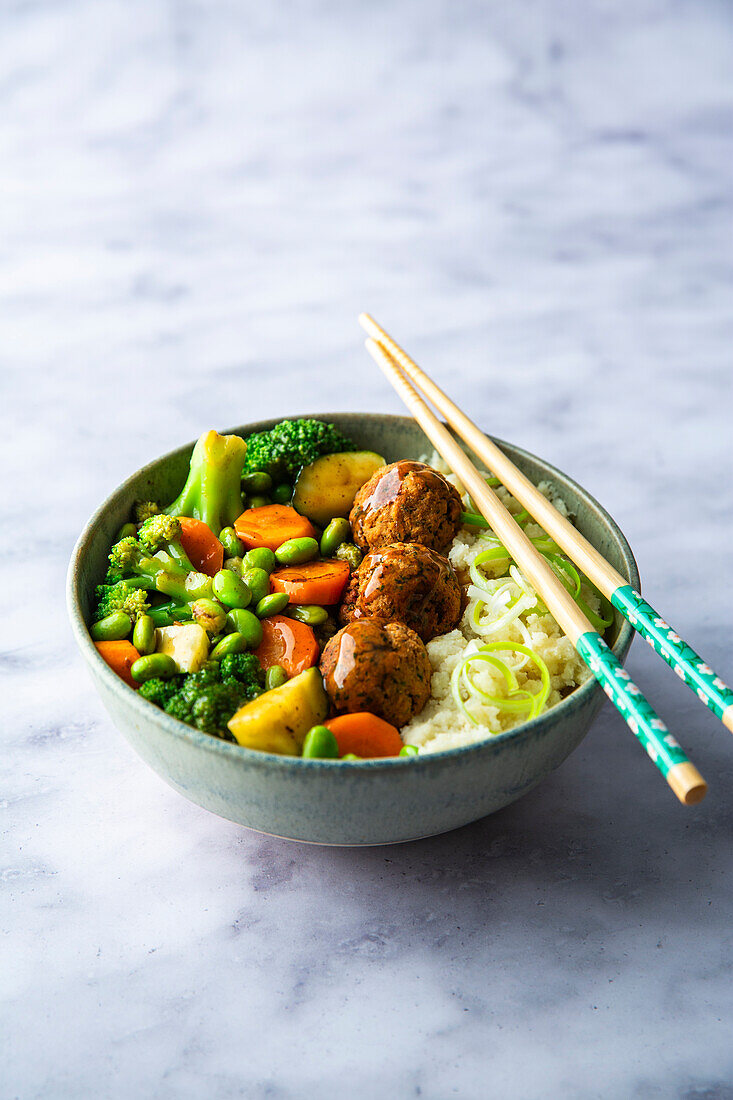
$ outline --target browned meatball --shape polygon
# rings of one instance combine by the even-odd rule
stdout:
[[[401,622],[413,629],[424,642],[453,629],[458,622],[462,609],[462,588],[448,560],[431,549],[416,543],[397,543],[371,551],[350,578],[340,611],[341,622],[346,623],[368,617],[388,622]]]
[[[459,528],[462,505],[458,492],[443,475],[425,464],[408,460],[402,460],[381,468],[357,491],[350,517],[354,540],[363,550],[398,542],[417,542],[443,553],[448,549]]]
[[[323,651],[320,664],[327,692],[336,713],[369,711],[399,728],[422,710],[430,695],[432,669],[424,644],[414,632],[401,623],[382,623],[373,619],[361,619],[343,628],[328,642]]]

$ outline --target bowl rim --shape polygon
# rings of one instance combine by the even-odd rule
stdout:
[[[143,726],[151,721],[167,733],[205,751],[221,755],[239,763],[264,768],[273,767],[331,771],[344,766],[341,760],[314,759],[276,754],[250,749],[202,732],[171,716],[143,698],[112,671],[96,650],[81,610],[80,563],[88,545],[94,540],[94,529],[117,498],[125,496],[135,481],[147,472],[193,448],[195,439],[153,459],[132,473],[106,497],[85,524],[75,544],[68,566],[66,588],[67,609],[73,634],[82,655],[93,674],[101,676],[108,689],[136,712]],[[422,768],[467,756],[500,750],[519,737],[540,736],[560,720],[602,692],[600,684],[592,676],[567,697],[538,717],[472,743],[418,756],[388,757],[350,761],[351,769],[374,772],[412,766],[417,758]],[[509,447],[517,454],[544,467],[550,478],[555,475],[569,484],[592,510],[597,512],[621,546],[631,587],[640,590],[638,566],[628,541],[612,516],[584,487],[553,464],[526,449],[492,435],[492,440],[501,448]],[[373,418],[415,425],[413,418],[397,414],[341,411],[325,413],[312,412],[282,416],[222,430],[222,434],[241,434],[245,426],[248,434],[285,419],[297,419],[303,416],[329,421],[337,417],[350,416],[366,420]],[[627,652],[635,630],[624,618],[612,649],[617,658]]]

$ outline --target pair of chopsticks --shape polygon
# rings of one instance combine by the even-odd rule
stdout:
[[[367,349],[436,448],[465,487],[490,526],[540,596],[681,802],[688,805],[700,802],[707,792],[706,782],[553,571],[444,425],[440,422],[408,380],[408,376],[441,413],[452,428],[591,581],[722,721],[733,731],[733,692],[601,555],[569,521],[565,519],[513,463],[417,365],[369,314],[360,314],[359,322],[368,334]]]

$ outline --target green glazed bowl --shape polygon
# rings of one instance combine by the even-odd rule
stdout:
[[[173,500],[186,478],[192,443],[143,466],[109,497],[86,525],[73,552],[68,574],[67,597],[72,629],[102,700],[112,719],[140,756],[172,787],[197,804],[231,821],[280,837],[331,845],[370,845],[400,842],[445,832],[490,814],[519,798],[559,766],[584,738],[605,696],[593,678],[541,717],[477,744],[416,758],[396,758],[350,763],[294,758],[255,752],[196,731],[147,702],[113,673],[98,655],[87,630],[94,587],[104,576],[110,543],[136,499]],[[614,521],[586,491],[557,469],[525,451],[496,440],[531,481],[550,480],[570,508],[579,529],[636,589],[640,579],[630,547]],[[364,448],[377,451],[388,459],[417,458],[432,450],[421,430],[411,418],[372,414],[320,414]],[[610,634],[616,656],[623,661],[632,640],[632,627],[618,615]],[[273,420],[232,428],[242,436],[272,427]]]

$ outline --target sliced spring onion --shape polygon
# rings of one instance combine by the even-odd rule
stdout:
[[[549,672],[545,663],[531,647],[508,641],[495,641],[483,645],[481,649],[464,657],[456,666],[451,676],[451,693],[457,705],[474,725],[479,725],[478,721],[467,705],[471,698],[475,698],[502,711],[518,714],[526,711],[528,720],[537,717],[543,710],[551,689]],[[541,686],[539,693],[535,694],[519,687],[514,670],[502,660],[493,656],[490,650],[502,652],[519,652],[534,662],[540,672]],[[486,692],[475,683],[475,673],[471,667],[475,662],[483,662],[498,670],[504,678],[508,692],[507,696],[497,696]],[[462,687],[468,692],[469,700],[463,700]]]

